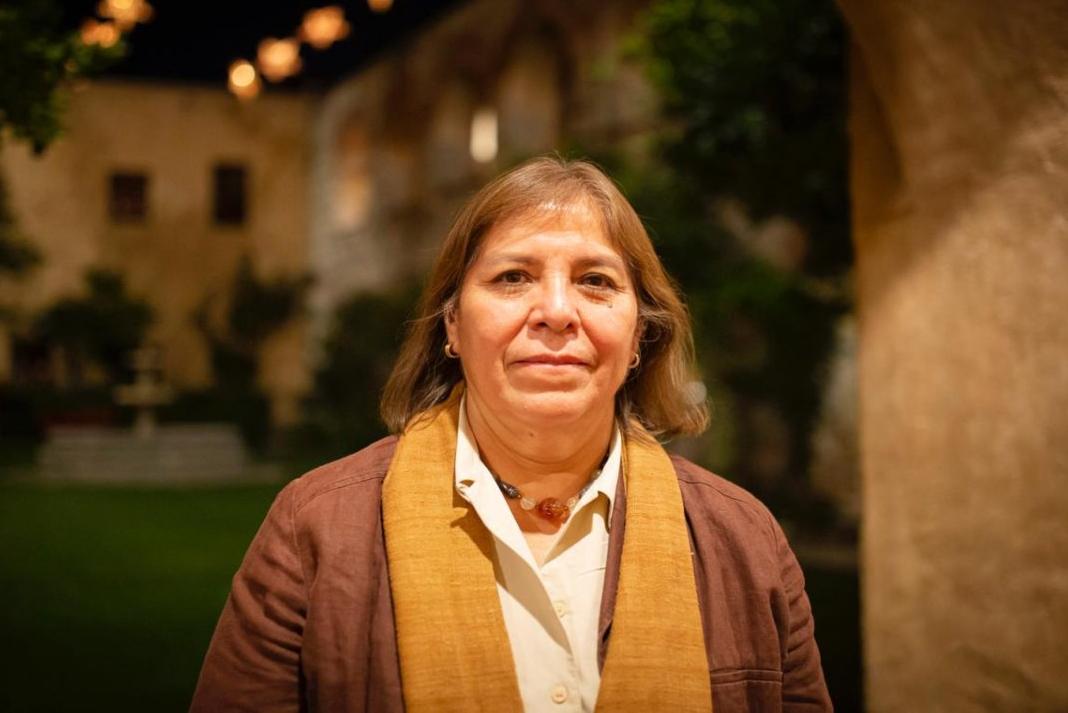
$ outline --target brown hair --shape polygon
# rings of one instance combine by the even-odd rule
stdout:
[[[392,432],[401,432],[414,417],[447,399],[453,387],[464,378],[459,361],[444,355],[446,341],[445,316],[455,305],[465,276],[489,230],[504,221],[561,210],[583,203],[600,219],[603,228],[626,262],[636,291],[641,363],[631,372],[616,396],[618,422],[626,431],[630,418],[637,418],[650,433],[661,438],[702,432],[708,423],[708,406],[692,386],[694,355],[689,314],[671,278],[667,275],[637,214],[613,182],[598,168],[588,161],[545,157],[535,158],[502,175],[481,189],[461,210],[444,241],[419,302],[416,319],[412,321],[383,394],[379,413]]]

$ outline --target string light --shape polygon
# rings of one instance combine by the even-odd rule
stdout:
[[[256,65],[260,75],[273,82],[278,82],[296,74],[301,70],[300,41],[304,41],[316,49],[323,50],[350,34],[351,26],[345,18],[343,8],[339,5],[331,5],[306,11],[296,37],[283,39],[267,38],[261,41],[257,48]],[[118,16],[117,11],[110,5],[143,5],[147,6],[146,0],[101,0],[100,12],[104,12],[104,7],[108,5],[110,16]],[[392,6],[394,0],[368,0],[369,9],[379,13],[388,11]],[[230,70],[230,89],[236,93],[233,73],[239,63],[235,63]],[[250,96],[254,96],[260,89],[257,76],[255,90]],[[497,130],[494,122],[494,137]],[[494,142],[494,156],[496,150]]]
[[[345,19],[343,9],[339,6],[335,5],[307,11],[303,19],[300,33],[301,38],[317,49],[324,50],[337,41],[347,36],[350,31],[350,25]]]
[[[229,79],[228,83],[229,89],[234,95],[243,100],[249,100],[260,94],[261,84],[258,74],[254,66],[249,61],[241,59],[234,62],[230,65],[228,75]]]
[[[97,14],[103,17],[112,19],[121,32],[126,32],[137,24],[148,22],[154,14],[153,7],[145,0],[101,0],[97,7]]]
[[[273,38],[265,38],[259,45],[257,55],[257,66],[264,77],[273,82],[278,82],[297,73],[301,68],[302,64],[299,54],[299,41],[294,38],[279,39]]]
[[[80,37],[83,44],[88,45],[97,45],[104,48],[108,48],[114,46],[121,37],[121,33],[116,25],[110,22],[100,22],[94,19],[87,19],[82,25],[80,29]]]

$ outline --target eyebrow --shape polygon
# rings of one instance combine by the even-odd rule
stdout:
[[[576,267],[583,269],[594,267],[605,267],[625,271],[625,264],[619,256],[602,256],[601,255],[582,258],[576,261]],[[493,266],[504,263],[524,265],[524,266],[536,264],[537,260],[530,256],[522,253],[503,253],[488,259],[489,264]]]

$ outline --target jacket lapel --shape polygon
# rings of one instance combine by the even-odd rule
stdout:
[[[614,497],[605,573],[599,619],[598,658],[599,669],[603,671],[609,636],[615,604],[625,527],[626,496],[625,479],[620,477],[617,483],[617,489]]]

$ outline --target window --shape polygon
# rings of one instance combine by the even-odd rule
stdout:
[[[225,225],[240,225],[245,222],[247,209],[247,171],[245,166],[236,164],[218,164],[214,170],[214,223]]]
[[[147,190],[148,178],[144,173],[122,172],[115,172],[110,175],[109,211],[111,219],[116,222],[143,222],[147,215]]]

